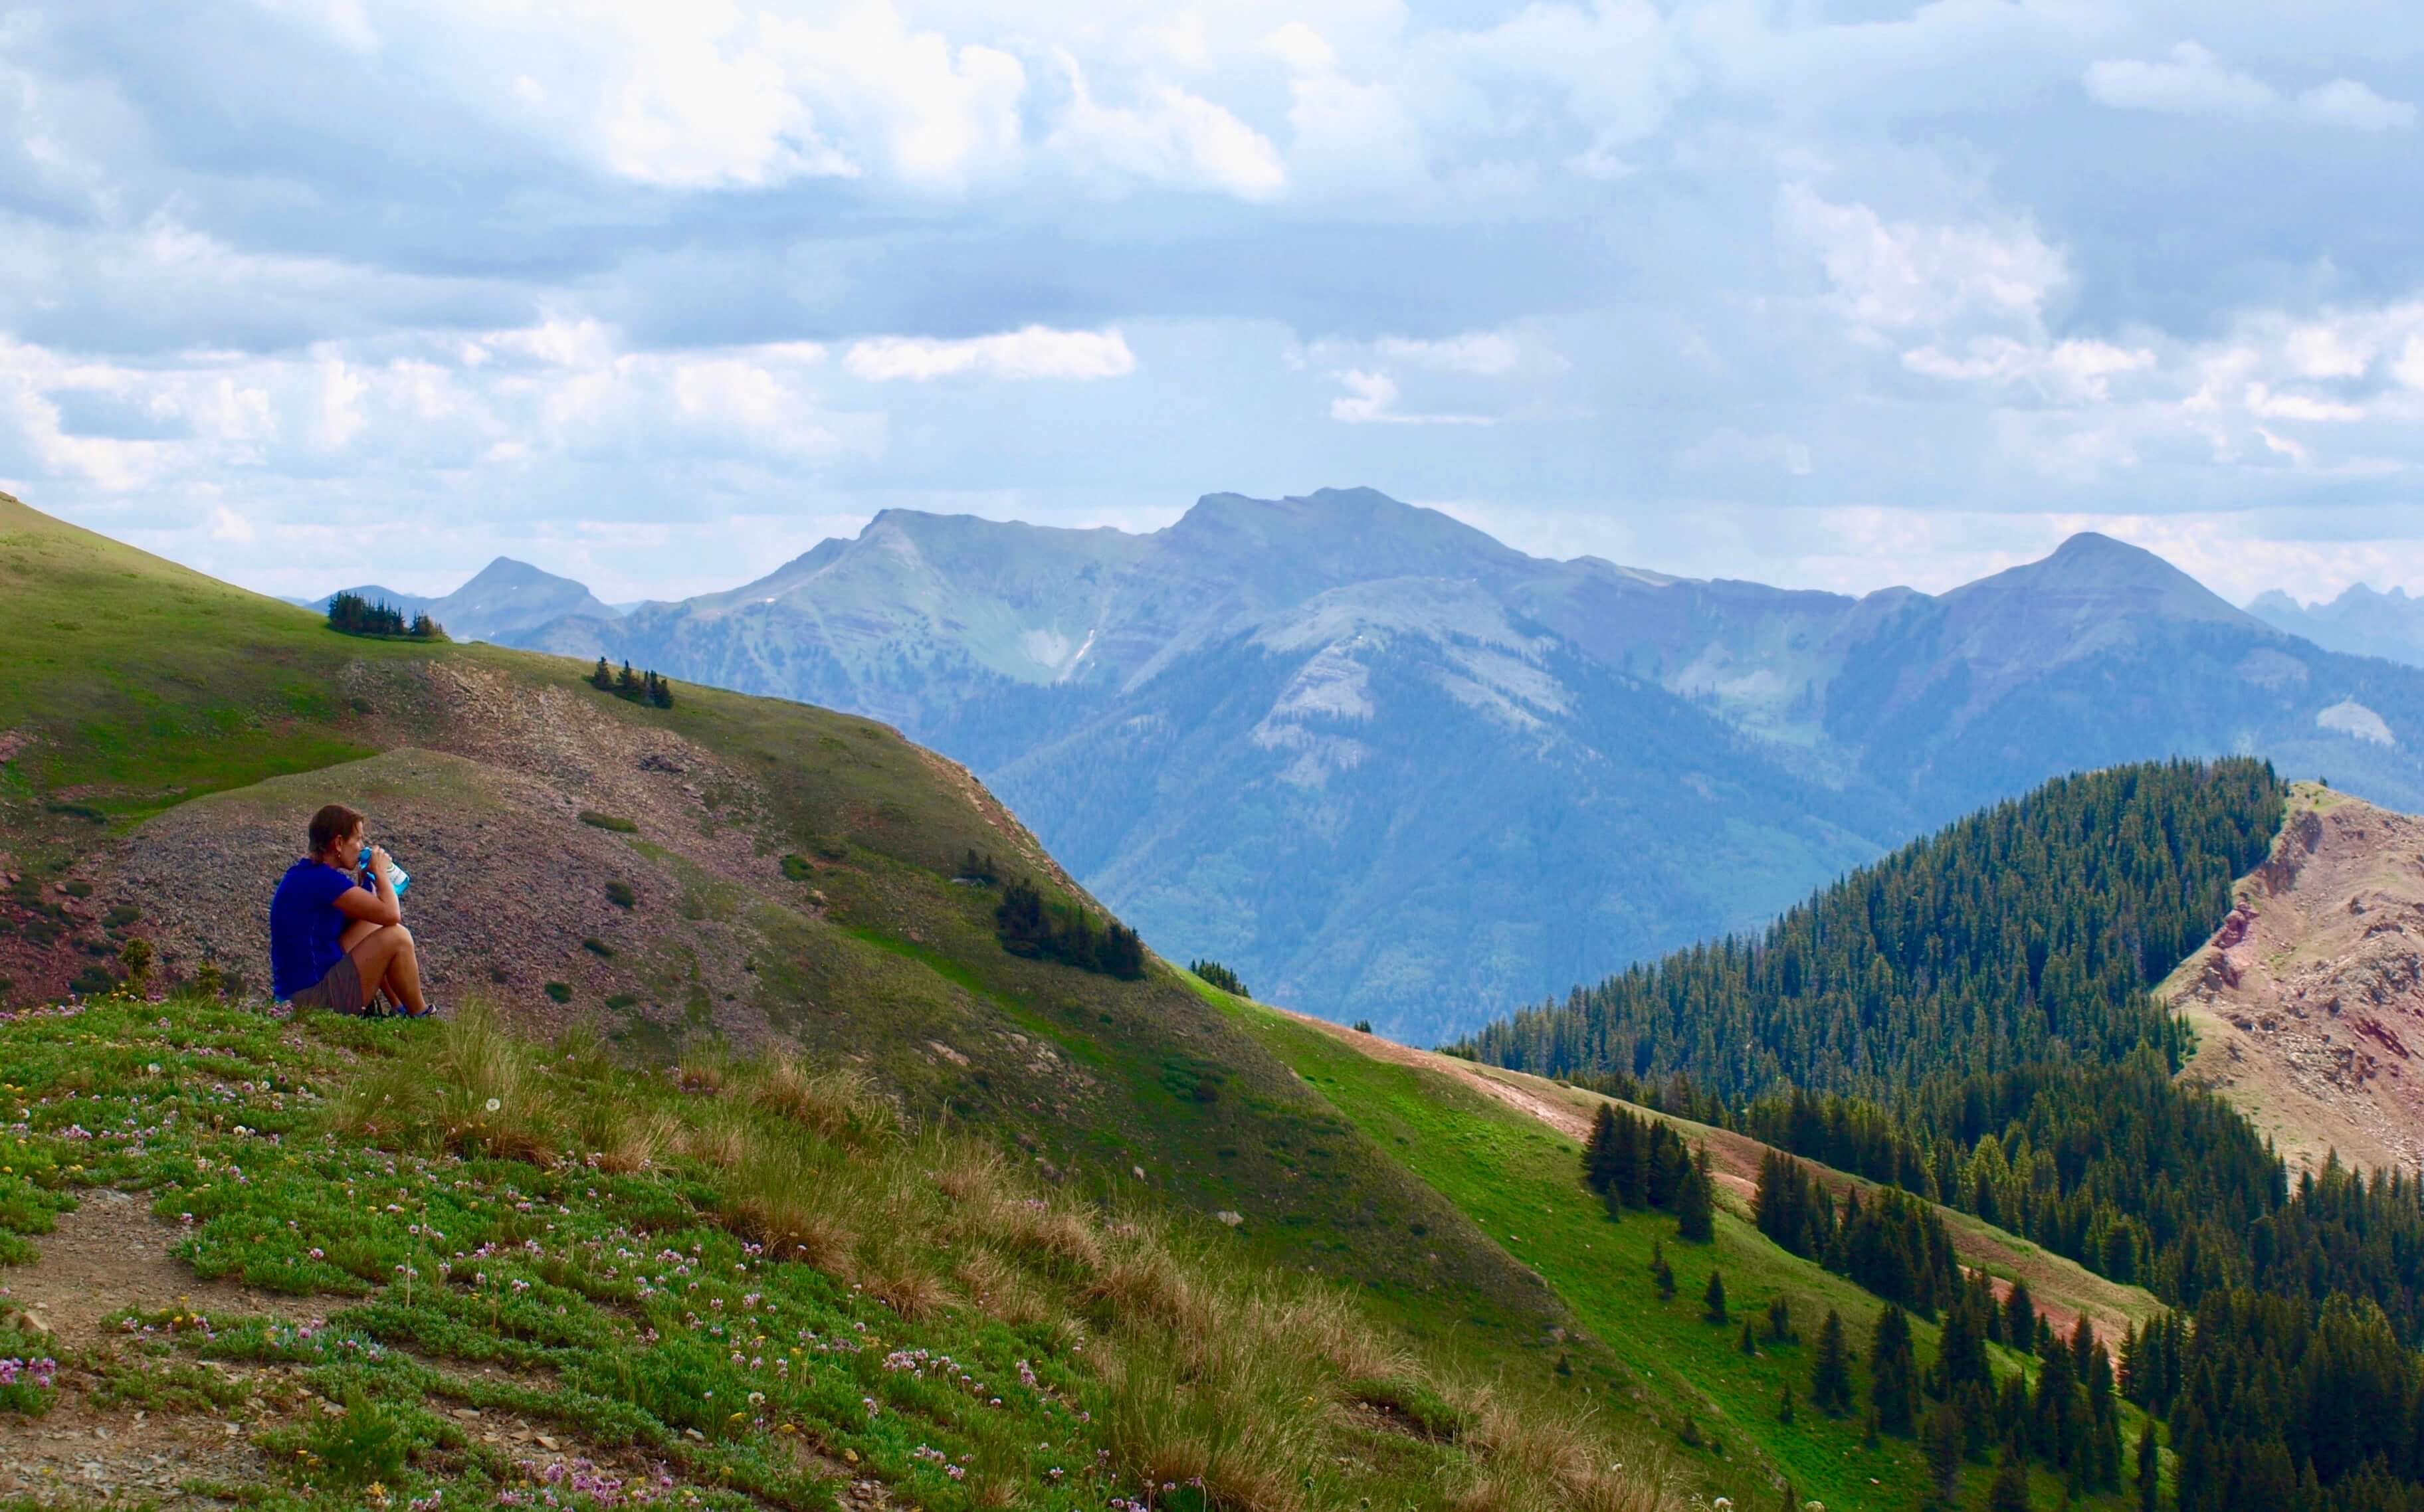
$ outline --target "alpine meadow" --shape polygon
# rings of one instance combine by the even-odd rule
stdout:
[[[247,0],[142,6],[8,0],[0,40],[0,1512],[2424,1512],[2424,8],[1951,0]]]

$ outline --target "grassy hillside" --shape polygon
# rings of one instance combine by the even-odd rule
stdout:
[[[1661,1424],[1684,1466],[1747,1507],[1774,1503],[1779,1479],[1833,1509],[1915,1507],[1928,1504],[1928,1473],[1916,1442],[1889,1437],[1869,1447],[1857,1415],[1832,1419],[1807,1405],[1811,1343],[1827,1310],[1841,1313],[1855,1342],[1864,1347],[1881,1304],[1852,1283],[1778,1248],[1755,1230],[1739,1196],[1720,1210],[1714,1245],[1681,1244],[1666,1216],[1635,1213],[1615,1223],[1579,1182],[1579,1143],[1459,1079],[1364,1054],[1344,1035],[1204,988],[1257,1040],[1296,1069],[1352,1122],[1432,1184],[1520,1259],[1605,1345],[1635,1384],[1613,1388]],[[2059,1305],[2152,1311],[2152,1303],[1998,1232],[1993,1246],[2006,1255],[2029,1257],[2030,1285]],[[1728,1327],[1704,1322],[1700,1298],[1712,1269],[1722,1272],[1730,1310]],[[1764,1310],[1775,1297],[1785,1297],[1800,1341],[1780,1344],[1765,1339]],[[1660,1245],[1677,1278],[1676,1297],[1662,1301],[1650,1271],[1652,1245]],[[1980,1504],[1992,1468],[1977,1462],[1964,1467],[1962,1506]],[[2032,1481],[2037,1505],[2062,1505],[2061,1483],[2039,1469]],[[1996,1346],[1997,1372],[2033,1372],[2034,1361]],[[1921,1361],[1934,1359],[1937,1328],[1915,1320]],[[1741,1353],[1742,1322],[1759,1326],[1758,1356]],[[1778,1420],[1786,1383],[1800,1403],[1790,1424]],[[2124,1407],[2125,1438],[2132,1447],[2145,1421]],[[2124,1497],[2077,1499],[2071,1505],[2123,1504]],[[1739,1138],[1683,1124],[1692,1138]]]
[[[1252,1265],[1230,1244],[1135,1203],[1102,1208],[1019,1170],[985,1140],[907,1128],[864,1076],[780,1056],[698,1059],[673,1076],[621,1069],[589,1032],[539,1044],[476,1011],[440,1025],[274,1016],[209,1000],[117,997],[0,1017],[0,1075],[13,1121],[0,1136],[0,1259],[12,1261],[0,1325],[0,1507],[150,1502],[282,1508],[567,1506],[1060,1508],[1579,1507],[1644,1512],[1677,1504],[1640,1448],[1608,1438],[1523,1389],[1433,1366],[1332,1287]],[[144,1295],[147,1263],[183,1272],[175,1302]]]
[[[261,908],[317,804],[352,801],[415,877],[407,905],[442,1004],[490,998],[537,1035],[589,1029],[636,1065],[776,1047],[866,1074],[916,1127],[957,1127],[987,1139],[1060,1196],[1201,1218],[1233,1260],[1347,1281],[1429,1347],[1549,1390],[1558,1354],[1608,1365],[1590,1345],[1557,1342],[1573,1321],[1506,1252],[1158,962],[1134,982],[1003,953],[991,917],[1001,892],[961,876],[969,851],[1082,902],[1046,854],[965,772],[868,720],[681,685],[671,711],[640,707],[585,686],[584,666],[534,653],[334,636],[315,615],[210,581],[0,499],[0,661],[24,671],[0,694],[0,998],[37,1002],[118,981],[129,939],[152,945],[154,991],[206,976],[258,990],[266,978]]]
[[[997,890],[954,881],[969,850],[1069,893],[1049,857],[966,773],[875,724],[810,708],[681,686],[672,709],[645,708],[588,687],[577,662],[495,648],[360,640],[332,633],[312,614],[226,586],[0,500],[0,659],[25,671],[0,687],[0,867],[19,878],[0,904],[0,971],[24,1001],[112,974],[126,938],[145,937],[168,981],[212,967],[261,984],[260,911],[311,810],[332,798],[359,805],[415,876],[407,907],[445,1003],[490,994],[540,1031],[585,1025],[633,1056],[662,1060],[776,1042],[862,1070],[917,1122],[980,1128],[1060,1190],[1237,1217],[1223,1240],[1248,1259],[1338,1276],[1459,1337],[1462,1347],[1545,1379],[1564,1312],[1456,1209],[1386,1156],[1159,963],[1135,983],[1006,954],[992,930]]]

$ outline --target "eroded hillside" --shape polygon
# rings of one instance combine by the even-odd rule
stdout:
[[[2291,1165],[2314,1170],[2336,1149],[2344,1164],[2416,1170],[2424,1166],[2424,819],[2393,812],[2313,784],[2299,784],[2272,855],[2236,886],[2233,910],[2219,931],[2165,982],[2161,993],[2200,1031],[2197,1052],[2182,1073],[2223,1092],[2273,1139]]]

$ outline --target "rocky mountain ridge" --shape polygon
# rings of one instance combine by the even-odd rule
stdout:
[[[1416,1040],[1451,1035],[1506,1009],[1713,931],[1754,924],[1820,883],[1927,827],[2067,771],[2151,756],[2253,752],[2396,805],[2424,807],[2424,674],[2330,653],[2229,604],[2153,554],[2101,535],[2079,535],[2050,556],[1936,597],[1897,588],[1858,597],[1525,555],[1451,517],[1361,488],[1272,501],[1209,494],[1169,528],[1143,535],[892,511],[734,591],[614,614],[600,604],[496,633],[506,644],[652,666],[680,679],[825,704],[879,718],[970,765],[1100,894],[1168,953],[1222,959],[1268,995]]]

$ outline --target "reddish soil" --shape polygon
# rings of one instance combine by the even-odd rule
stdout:
[[[2342,1162],[2371,1169],[2424,1170],[2424,820],[2382,809],[2312,784],[2295,788],[2289,816],[2267,862],[2237,885],[2234,910],[2212,938],[2166,980],[2161,993],[2199,1031],[2199,1048],[2182,1074],[2224,1094],[2267,1133],[2294,1169],[2318,1169],[2336,1152]]]

